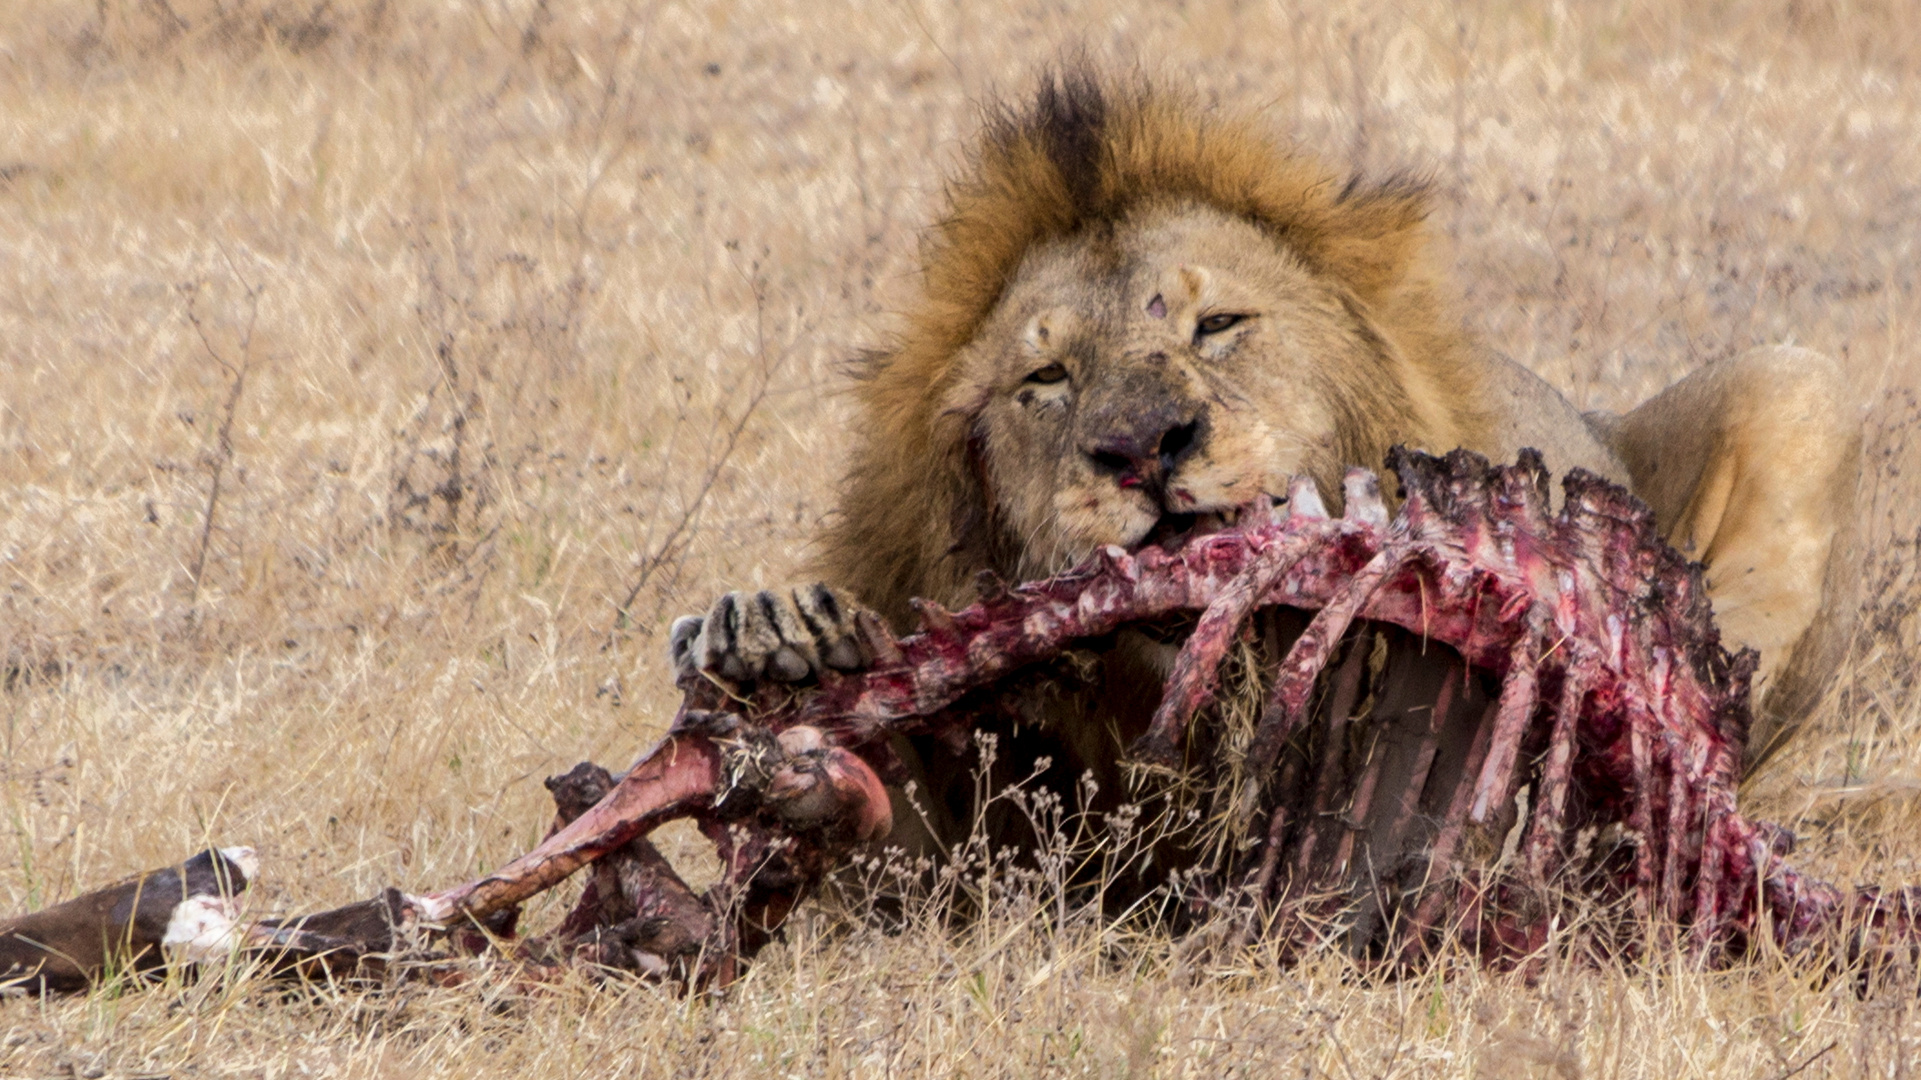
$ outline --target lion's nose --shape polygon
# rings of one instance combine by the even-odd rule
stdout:
[[[1140,422],[1106,434],[1086,447],[1086,452],[1098,471],[1115,477],[1122,488],[1146,487],[1154,491],[1199,444],[1200,422],[1196,419],[1181,420],[1162,410],[1156,410],[1139,418]]]

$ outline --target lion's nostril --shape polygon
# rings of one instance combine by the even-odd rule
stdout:
[[[1135,463],[1132,458],[1125,454],[1103,449],[1090,451],[1090,456],[1097,469],[1103,472],[1124,477],[1135,473]]]
[[[1162,437],[1159,447],[1159,456],[1165,467],[1170,467],[1194,447],[1199,430],[1199,421],[1194,421],[1169,429]]]

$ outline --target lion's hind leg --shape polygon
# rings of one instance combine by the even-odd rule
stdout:
[[[1662,531],[1677,548],[1707,565],[1707,585],[1721,630],[1730,645],[1758,649],[1756,728],[1750,740],[1750,762],[1757,762],[1780,743],[1815,705],[1837,667],[1853,624],[1852,511],[1860,457],[1859,423],[1843,372],[1833,360],[1812,350],[1779,346],[1758,348],[1698,370],[1622,417],[1594,417],[1595,424],[1630,471],[1636,493],[1653,507]]]

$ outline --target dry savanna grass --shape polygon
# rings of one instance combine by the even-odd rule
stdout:
[[[261,849],[260,908],[315,909],[385,886],[438,887],[505,859],[537,838],[548,811],[539,779],[585,757],[622,765],[671,714],[662,628],[723,589],[790,578],[827,512],[846,422],[840,361],[879,336],[910,285],[916,237],[985,97],[1019,89],[1065,46],[1138,65],[1245,107],[1346,167],[1425,171],[1474,327],[1590,407],[1626,407],[1690,368],[1756,343],[1791,339],[1845,357],[1863,401],[1866,616],[1856,649],[1811,730],[1749,787],[1748,805],[1795,828],[1809,869],[1843,880],[1921,881],[1917,368],[1916,220],[1921,218],[1921,59],[1907,6],[1890,0],[1522,3],[1513,0],[1145,5],[589,0],[14,0],[0,14],[0,910],[30,909],[214,841]],[[1908,1075],[1921,1033],[1912,987],[1862,996],[1780,956],[1703,974],[1669,962],[1557,961],[1534,983],[1457,964],[1398,983],[1358,978],[1336,958],[1200,972],[1166,939],[1056,905],[1042,880],[1002,891],[987,919],[893,935],[821,907],[721,999],[677,999],[640,984],[570,985],[529,999],[490,981],[455,990],[283,990],[240,976],[0,1003],[0,1076],[1219,1075],[1658,1077]]]

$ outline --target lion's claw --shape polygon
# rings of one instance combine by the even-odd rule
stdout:
[[[724,594],[704,616],[686,616],[676,620],[670,633],[670,655],[680,676],[707,673],[740,685],[760,681],[803,682],[826,670],[859,671],[873,663],[857,625],[865,609],[846,592],[819,583],[778,590],[740,591]]]

